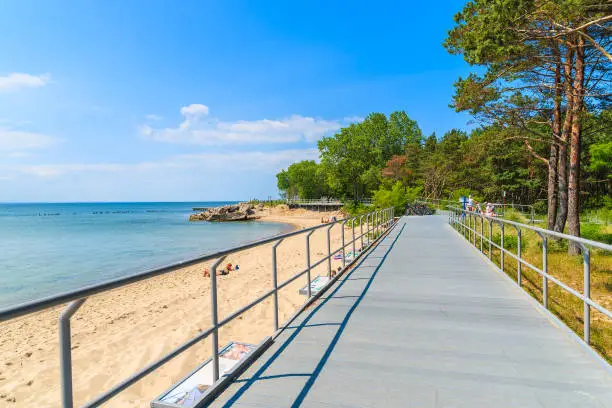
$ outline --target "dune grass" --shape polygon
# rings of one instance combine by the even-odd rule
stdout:
[[[572,256],[567,254],[567,241],[557,241],[548,237],[548,273],[577,292],[584,293],[584,255]],[[548,309],[562,320],[565,324],[583,338],[584,324],[583,302],[550,280],[547,284],[548,292]],[[612,310],[612,253],[592,248],[590,252],[591,284],[591,298],[608,310]],[[612,364],[612,320],[591,307],[591,345],[603,358]],[[522,228],[521,237],[521,258],[537,268],[542,269],[543,264],[542,247],[542,240],[538,234]],[[543,295],[543,277],[523,263],[521,267],[521,287],[541,303]],[[518,246],[518,234],[514,227],[506,225],[503,232],[505,249],[516,255]],[[606,241],[612,232],[610,224],[586,228],[585,238]],[[503,271],[517,283],[518,277],[518,261],[505,253]],[[494,242],[500,245],[502,233],[500,225],[494,223],[491,233]],[[492,246],[491,259],[501,270],[501,250]],[[480,222],[476,222],[476,231],[480,234],[484,231],[484,236],[489,237],[489,223],[485,221],[481,227]],[[505,219],[525,223],[525,219],[519,214],[506,214]],[[486,238],[482,244],[484,254],[489,257],[489,245]],[[480,249],[480,237],[476,236],[476,246]]]

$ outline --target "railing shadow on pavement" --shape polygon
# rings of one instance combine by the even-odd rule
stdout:
[[[348,274],[340,279],[337,285],[329,295],[320,297],[321,302],[297,325],[288,326],[295,330],[262,365],[250,378],[234,381],[243,384],[228,400],[222,407],[230,407],[239,402],[240,398],[255,384],[259,381],[288,377],[307,377],[308,379],[293,403],[291,407],[299,407],[308,394],[328,360],[341,337],[352,315],[365,296],[384,262],[402,233],[404,226],[403,224],[395,236],[387,236],[391,241],[391,245],[383,245],[384,239],[378,242],[367,256],[363,257]],[[271,376],[263,375],[266,371],[292,343],[305,328],[323,325],[328,326],[339,326],[337,330],[312,373],[289,373]],[[347,281],[352,280],[351,276],[355,273],[377,248],[386,248],[385,252],[378,262],[375,268],[367,279],[368,281],[358,296],[336,296]],[[341,322],[309,325],[309,321],[331,300],[340,298],[355,298],[354,303],[349,308]]]

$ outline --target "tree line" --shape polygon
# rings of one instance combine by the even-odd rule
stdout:
[[[388,118],[382,113],[370,114],[363,122],[350,125],[333,136],[322,139],[319,144],[320,161],[307,160],[294,163],[277,174],[277,184],[282,196],[310,199],[332,197],[350,201],[384,195],[395,191],[396,200],[401,202],[418,197],[456,200],[459,196],[471,194],[483,201],[501,202],[505,190],[508,202],[532,204],[547,197],[547,166],[541,161],[534,158],[521,139],[508,137],[508,130],[496,125],[482,126],[470,132],[453,129],[438,137],[435,133],[425,137],[417,123],[404,112],[394,112]],[[584,142],[582,182],[584,205],[591,208],[612,205],[610,198],[612,171],[611,149],[612,131],[612,111],[608,110],[590,118],[598,132],[591,132]],[[401,122],[410,126],[402,126],[394,137],[397,146],[382,151],[380,141],[396,133],[397,128],[391,118],[402,118]],[[372,121],[376,121],[378,131],[368,132],[372,127]],[[609,182],[600,183],[602,179]]]
[[[611,83],[612,5],[608,2],[588,0],[471,0],[455,17],[455,25],[449,32],[444,44],[449,53],[461,55],[474,68],[474,72],[456,82],[451,106],[458,111],[468,111],[480,126],[470,132],[454,129],[439,137],[434,134],[425,137],[416,122],[403,111],[389,114],[372,113],[363,120],[319,141],[320,162],[306,161],[293,164],[276,176],[281,194],[306,198],[326,196],[356,200],[367,196],[398,204],[419,195],[431,198],[455,198],[459,195],[471,193],[486,201],[499,201],[506,190],[509,202],[545,205],[548,228],[580,236],[580,210],[589,207],[612,206],[610,195],[612,188],[612,138]],[[570,253],[577,253],[579,249],[570,246]]]

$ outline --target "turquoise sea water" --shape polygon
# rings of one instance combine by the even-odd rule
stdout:
[[[188,222],[193,207],[219,206],[228,202],[199,202],[195,203],[93,203],[47,204],[0,204],[0,309],[11,305],[78,288],[90,284],[135,273],[150,268],[184,260],[205,253],[289,231],[291,227],[285,224],[257,222],[224,223]]]

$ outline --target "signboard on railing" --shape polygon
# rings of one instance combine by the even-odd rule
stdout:
[[[311,295],[314,295],[320,291],[330,280],[330,278],[326,276],[317,276],[312,280],[310,285],[311,291]],[[302,295],[308,295],[307,286],[305,286],[298,291]]]
[[[214,383],[213,376],[213,369],[211,360],[209,359],[186,377],[157,399],[151,402],[151,408],[187,408],[194,407],[202,398],[209,387]],[[222,376],[230,371],[239,363],[247,357],[257,346],[245,343],[232,342],[219,351],[219,375]]]

